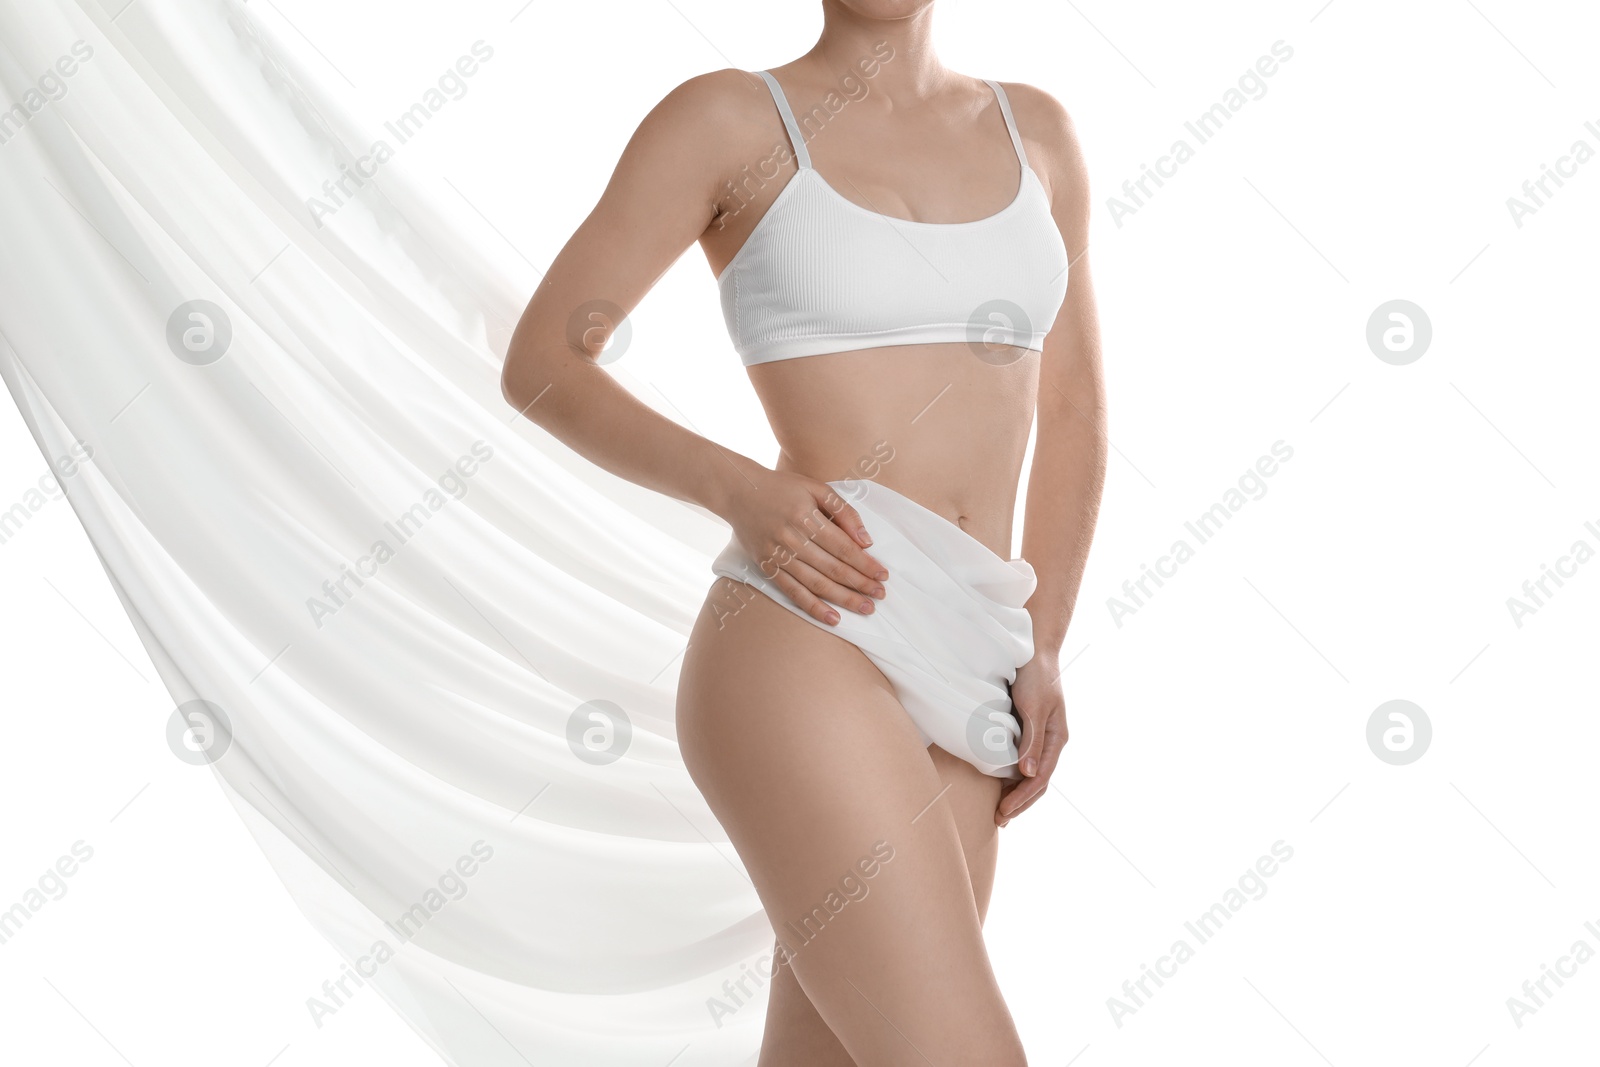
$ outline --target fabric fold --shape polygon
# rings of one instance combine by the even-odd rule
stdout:
[[[840,607],[838,625],[823,624],[790,600],[771,578],[772,566],[761,567],[732,537],[711,565],[714,574],[749,583],[795,615],[855,645],[886,675],[925,744],[935,744],[989,775],[1016,781],[1020,726],[1009,693],[1018,669],[1033,657],[1032,618],[1024,606],[1038,584],[1034,568],[1024,558],[1003,559],[951,521],[885,485],[864,479],[841,479],[827,483],[856,509],[873,540],[871,552],[890,572],[885,595],[868,615]]]
[[[447,1062],[466,1067],[537,1063],[743,1067],[756,1059],[765,1003],[725,1018],[710,1002],[773,947],[773,930],[731,844],[684,768],[674,729],[675,668],[704,595],[704,569],[727,531],[714,517],[602,471],[508,408],[497,383],[506,340],[534,283],[532,267],[509,268],[502,238],[436,178],[430,187],[410,162],[384,167],[331,217],[312,217],[303,199],[373,142],[349,111],[348,89],[271,6],[220,0],[32,0],[0,5],[0,143],[0,375],[47,461],[80,444],[92,458],[61,483],[176,708],[226,715],[225,746],[203,753],[218,785],[306,918]],[[622,366],[607,371],[649,405],[650,393]]]

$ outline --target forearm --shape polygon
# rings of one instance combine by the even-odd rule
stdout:
[[[1093,538],[1106,473],[1107,445],[1104,398],[1096,380],[1067,394],[1047,383],[1042,386],[1034,453],[1027,489],[1022,556],[1032,564],[1039,582],[1026,607],[1032,616],[1036,654],[1057,655],[1064,642]]]
[[[739,488],[755,484],[765,467],[743,455],[725,448],[667,418],[640,401],[593,360],[560,345],[543,355],[519,349],[514,339],[502,378],[502,394],[512,407],[594,464],[632,482],[723,515],[728,500]]]

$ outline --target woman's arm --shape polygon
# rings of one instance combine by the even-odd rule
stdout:
[[[1059,659],[1092,542],[1105,477],[1107,452],[1105,400],[1098,325],[1089,268],[1088,229],[1090,205],[1087,173],[1070,117],[1057,101],[1040,90],[1019,86],[1025,122],[1038,133],[1052,198],[1052,213],[1067,248],[1070,265],[1065,301],[1046,339],[1041,360],[1034,455],[1028,481],[1022,551],[1038,575],[1038,585],[1027,606],[1033,621],[1035,658],[1019,671],[1011,693],[1024,725],[1018,765],[1025,777],[1006,791],[996,815],[1002,825],[1043,795],[1067,738]]]
[[[837,622],[837,615],[823,600],[856,606],[883,591],[875,577],[885,570],[862,550],[869,543],[858,516],[826,483],[771,469],[688,430],[637,399],[595,361],[621,321],[715,218],[722,183],[748,159],[763,159],[761,101],[770,112],[770,95],[752,75],[731,69],[698,76],[675,88],[646,116],[630,140],[596,206],[560,251],[533,295],[511,339],[500,382],[506,402],[585,458],[624,479],[701,506],[729,521],[741,543],[791,599],[823,622]]]
[[[1071,264],[1066,299],[1045,343],[1041,362],[1035,448],[1028,484],[1022,550],[1039,575],[1039,585],[1028,606],[1033,618],[1036,648],[1056,657],[1064,642],[1095,529],[1107,464],[1106,408],[1099,333],[1091,276],[1088,231],[1090,207],[1087,173],[1069,116],[1056,104],[1060,124],[1055,130],[1059,140],[1049,158],[1054,218],[1062,234]]]
[[[720,71],[693,78],[674,89],[645,117],[624,150],[600,199],[554,260],[523,313],[509,345],[501,382],[504,398],[521,413],[597,465],[628,480],[720,514],[737,481],[755,481],[761,465],[688,430],[637,399],[595,361],[623,318],[709,225],[716,213],[717,184],[729,138],[716,136],[719,125],[726,130],[737,106],[730,82],[739,72]]]

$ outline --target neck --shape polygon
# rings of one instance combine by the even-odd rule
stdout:
[[[909,15],[896,18],[868,17],[837,0],[823,0],[824,26],[816,45],[802,58],[835,82],[847,77],[863,78],[862,61],[871,63],[876,72],[871,77],[873,92],[881,95],[895,106],[912,107],[935,96],[947,82],[950,74],[937,57],[932,40],[932,4],[925,5]]]

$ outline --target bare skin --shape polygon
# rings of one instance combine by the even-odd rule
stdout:
[[[678,738],[687,767],[745,863],[775,929],[806,916],[881,840],[894,854],[814,940],[787,939],[793,955],[771,980],[761,1067],[978,1063],[1006,1067],[1027,1062],[984,948],[981,928],[993,883],[999,828],[1043,796],[1067,738],[1059,657],[1092,537],[1105,468],[1104,388],[1089,266],[1087,178],[1069,115],[1047,92],[1004,82],[1031,166],[1044,184],[1072,263],[1067,298],[1040,352],[993,348],[981,359],[964,343],[875,348],[753,365],[747,370],[782,450],[771,468],[711,442],[639,403],[594,362],[613,328],[693,242],[716,274],[733,258],[796,169],[767,86],[753,73],[729,69],[692,78],[669,93],[639,125],[599,202],[557,257],[520,320],[501,381],[508,402],[590,460],[623,477],[717,513],[752,557],[779,562],[778,585],[796,603],[824,624],[893,595],[894,579],[873,556],[859,517],[825,482],[855,475],[885,441],[894,453],[869,475],[941,515],[1002,556],[1011,556],[1012,517],[1031,421],[1038,419],[1021,550],[1040,580],[1029,605],[1036,651],[1011,688],[1023,729],[1019,783],[988,776],[936,746],[924,747],[885,677],[856,647],[726,578],[713,583],[685,653],[678,690]],[[838,193],[872,212],[920,222],[963,222],[991,216],[1016,196],[1020,169],[993,94],[981,80],[945,69],[931,47],[932,0],[823,0],[824,34],[805,56],[773,70],[807,134],[813,167]],[[808,125],[806,116],[832,92],[849,104]]]

